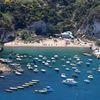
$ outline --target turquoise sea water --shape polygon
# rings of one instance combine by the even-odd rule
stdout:
[[[92,71],[92,76],[93,74],[94,78],[95,79],[91,80],[90,84],[87,84],[82,80],[87,79],[88,74],[85,72],[93,69],[91,68],[96,68],[99,66],[100,62],[100,60],[93,57],[94,56],[88,57],[83,55],[83,52],[89,52],[89,50],[85,48],[40,48],[22,48],[18,47],[20,48],[5,48],[5,49],[0,56],[2,58],[8,58],[9,56],[9,54],[13,54],[12,57],[13,61],[17,63],[20,63],[23,69],[24,69],[24,74],[23,72],[22,76],[18,76],[13,73],[10,73],[12,74],[6,76],[5,79],[0,79],[0,100],[100,100],[100,73],[96,71]],[[77,65],[78,69],[82,72],[77,76],[79,76],[76,80],[79,82],[77,86],[69,86],[62,84],[61,72],[62,73],[66,73],[67,77],[72,77],[72,74],[75,72],[71,69],[70,65],[66,64],[64,60],[63,62],[61,59],[62,58],[65,56],[66,56],[65,60],[69,59],[67,58],[74,58],[72,57],[77,54],[84,63],[81,65]],[[38,62],[35,63],[38,65],[39,70],[43,68],[44,69],[46,69],[46,73],[42,73],[40,70],[38,73],[34,73],[33,71],[27,69],[26,65],[28,64],[26,63],[30,63],[32,62],[34,57],[38,57],[40,54],[46,57],[50,60],[50,58],[56,54],[57,55],[59,55],[59,57],[56,61],[56,63],[51,63],[50,61],[50,66],[51,64],[52,68],[49,68]],[[11,86],[17,86],[23,84],[23,83],[31,81],[32,79],[36,79],[40,80],[40,83],[35,86],[30,87],[23,90],[16,91],[12,93],[8,93],[4,91],[7,88]],[[44,87],[49,85],[53,88],[53,92],[51,92],[47,94],[39,94],[33,93],[34,90],[43,88]],[[17,54],[32,56],[33,57],[23,59],[22,61],[16,61],[15,56]],[[89,67],[86,66],[86,62],[88,62],[88,59],[93,59],[93,61]],[[57,73],[54,69],[55,67],[57,67],[61,70]],[[70,71],[65,71],[65,68],[70,68]],[[71,63],[72,62],[74,62],[74,59],[72,59]],[[65,67],[61,65],[66,65]]]

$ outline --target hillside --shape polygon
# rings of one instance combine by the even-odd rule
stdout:
[[[100,27],[100,0],[0,0],[0,36],[1,40],[3,43],[8,42],[14,39],[15,36],[19,36],[23,39],[27,40],[31,40],[35,35],[35,34],[44,36],[48,36],[50,35],[54,36],[54,34],[69,30],[75,33],[80,30],[80,32],[86,33],[88,35],[94,36],[100,38],[100,33],[99,35],[100,29],[98,28],[98,24]],[[31,34],[31,38],[30,36]]]

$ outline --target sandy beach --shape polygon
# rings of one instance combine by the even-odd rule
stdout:
[[[29,43],[24,43],[24,41],[18,40],[12,41],[14,42],[5,43],[5,45],[3,46],[8,47],[89,47],[93,44],[91,43],[87,43],[79,39],[59,39],[55,38],[51,39],[46,38],[46,39],[41,41],[38,43],[39,42]]]

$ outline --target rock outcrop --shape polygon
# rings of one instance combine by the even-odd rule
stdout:
[[[13,32],[2,28],[1,30],[0,28],[0,51],[4,50],[3,49],[3,44],[14,40],[16,36],[17,35]]]

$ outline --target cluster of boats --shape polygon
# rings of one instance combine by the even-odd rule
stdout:
[[[31,86],[38,84],[40,81],[38,80],[31,80],[31,81],[23,84],[19,86],[11,87],[10,87],[7,89],[4,90],[7,92],[12,92],[23,89],[28,88]]]
[[[79,74],[80,76],[81,70],[77,67],[81,67],[82,63],[83,64],[88,67],[90,68],[90,66],[93,61],[93,59],[88,59],[86,63],[85,61],[85,65],[84,62],[80,59],[81,58],[77,56],[79,55],[75,55],[73,58],[69,58],[66,62],[67,65],[70,65],[70,67],[65,69],[67,71],[73,70],[74,73],[72,74],[72,78],[66,77],[68,76],[64,73],[61,74],[61,77],[65,79],[61,82],[64,84],[71,85],[76,85],[79,83],[74,79],[78,78]],[[83,80],[85,83],[90,83],[91,81],[92,79],[93,81],[94,76],[93,78],[92,71],[95,71],[96,69],[97,68],[92,68],[92,70],[89,70],[85,73],[90,74],[86,77],[88,78]],[[72,59],[74,61],[72,64]]]
[[[78,84],[77,78],[80,76],[82,71],[87,68],[86,72],[84,72],[88,75],[87,76],[83,81],[83,82],[88,83],[90,83],[94,78],[93,71],[97,71],[100,72],[100,65],[97,67],[99,68],[91,67],[92,66],[91,64],[93,63],[93,59],[91,59],[91,55],[85,53],[84,55],[89,57],[86,61],[82,60],[78,55],[74,55],[73,57],[69,57],[65,56],[61,57],[58,55],[54,55],[51,57],[43,56],[45,55],[32,56],[16,54],[16,59],[18,63],[14,63],[9,57],[9,59],[5,59],[1,58],[0,60],[1,62],[9,64],[11,68],[12,68],[14,73],[17,75],[22,75],[23,71],[24,73],[24,69],[22,69],[21,65],[21,61],[23,61],[23,59],[27,59],[27,58],[31,60],[30,62],[26,63],[24,64],[26,64],[26,68],[29,70],[33,71],[34,73],[38,73],[40,70],[42,73],[46,73],[47,69],[47,68],[51,68],[52,71],[52,68],[55,72],[59,73],[61,78],[62,78],[62,83],[64,84],[73,86]],[[33,85],[38,83],[40,81],[38,80],[33,80],[30,82],[22,84],[24,85],[13,87],[9,87],[9,89],[6,89],[6,92],[12,92],[16,90],[23,89],[26,87],[33,86]],[[47,93],[51,90],[52,90],[49,86],[40,90],[34,90],[35,93]],[[60,66],[56,66],[56,62],[57,63],[60,62],[61,62],[61,65]],[[67,73],[71,72],[72,74],[70,75]],[[60,70],[63,69],[64,69],[64,71]]]

